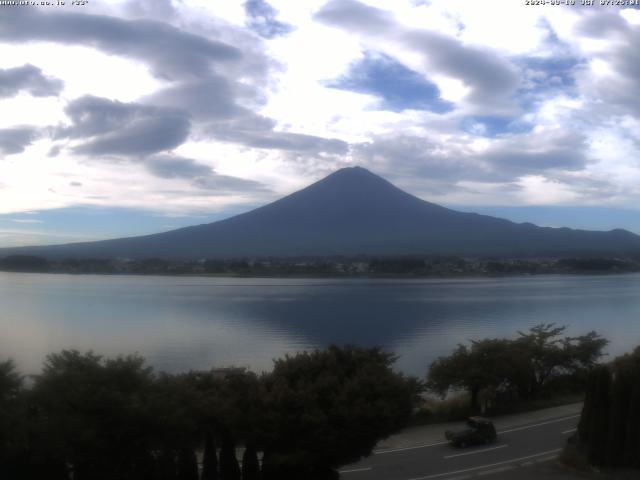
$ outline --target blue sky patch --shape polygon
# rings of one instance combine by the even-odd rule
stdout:
[[[523,133],[531,131],[533,127],[531,124],[509,117],[489,116],[470,116],[463,119],[461,123],[461,128],[466,132],[476,135],[487,137],[495,137],[502,134],[513,133]]]
[[[438,87],[418,73],[409,69],[391,57],[381,54],[366,53],[363,59],[351,65],[347,74],[327,84],[331,88],[346,90],[373,95],[381,99],[381,108],[397,112],[409,109],[430,111],[437,113],[443,113],[453,110],[454,105],[441,99]]]
[[[244,4],[245,11],[247,18],[246,26],[262,37],[269,39],[288,34],[294,30],[293,26],[277,20],[278,11],[271,6],[266,0],[247,0]]]
[[[4,246],[55,244],[73,242],[98,240],[156,233],[194,225],[213,222],[252,209],[247,205],[224,212],[225,214],[212,214],[176,216],[169,216],[139,209],[90,207],[77,207],[56,209],[30,213],[0,214],[0,240]]]

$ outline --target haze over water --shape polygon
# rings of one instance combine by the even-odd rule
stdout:
[[[541,276],[486,278],[399,280],[361,279],[276,279],[25,274],[0,273],[0,359],[12,357],[24,373],[37,373],[46,354],[70,347],[110,355],[141,353],[156,368],[172,372],[235,365],[258,371],[270,369],[274,358],[305,349],[322,348],[331,343],[369,346],[380,345],[400,356],[395,368],[422,377],[432,359],[449,353],[458,342],[489,337],[509,337],[540,322],[568,325],[570,335],[596,330],[611,341],[608,350],[613,356],[630,350],[640,343],[640,274],[596,276]]]

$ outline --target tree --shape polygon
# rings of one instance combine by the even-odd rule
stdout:
[[[369,454],[378,441],[403,427],[410,415],[419,389],[418,382],[393,371],[391,366],[396,358],[378,348],[366,349],[350,346],[342,348],[331,346],[327,350],[302,353],[276,361],[272,373],[263,377],[266,392],[261,442],[264,449],[263,477],[281,480],[292,478],[330,478],[335,476],[333,469]]]
[[[193,449],[192,449],[185,446],[180,449],[178,460],[178,480],[199,480],[197,461],[196,455]]]
[[[527,383],[521,386],[522,393],[527,397],[535,397],[551,378],[561,372],[567,372],[575,374],[586,372],[593,367],[602,356],[604,348],[609,342],[593,331],[585,335],[577,337],[560,337],[566,330],[566,326],[558,326],[552,324],[539,324],[531,328],[528,333],[518,332],[520,337],[515,341],[514,346],[519,349],[529,359],[528,378]]]
[[[633,353],[619,357],[609,364],[595,367],[590,373],[584,406],[578,428],[578,444],[585,453],[590,463],[598,466],[621,467],[640,467],[640,346]]]
[[[218,480],[218,465],[215,441],[215,438],[211,431],[206,431],[203,458],[203,467],[201,480]]]
[[[12,360],[0,362],[0,478],[10,478],[18,475],[16,470],[21,467],[19,458],[23,452],[25,432],[23,410],[20,404],[24,379],[18,373]]]
[[[242,468],[242,480],[259,480],[260,476],[260,467],[255,446],[252,442],[246,445],[245,450],[243,455]]]
[[[470,396],[470,407],[472,412],[481,412],[479,397],[481,390],[491,388],[496,390],[513,382],[518,373],[518,367],[524,362],[518,350],[513,349],[509,340],[493,339],[478,341],[472,341],[471,349],[461,344],[449,357],[441,357],[432,363],[428,376],[427,386],[430,390],[443,396],[453,389],[464,389],[468,391]]]
[[[548,386],[550,381],[568,375],[582,383],[586,382],[586,374],[596,363],[601,356],[607,341],[594,332],[578,337],[560,337],[567,327],[557,327],[553,324],[541,324],[531,328],[527,333],[518,332],[520,337],[513,339],[488,339],[471,342],[471,346],[459,345],[451,355],[439,358],[430,365],[427,386],[431,391],[443,396],[452,390],[463,389],[469,391],[471,411],[477,412],[481,410],[479,399],[481,391],[506,391],[517,392],[518,396],[524,399],[529,399],[536,396]]]
[[[220,480],[240,480],[241,476],[241,473],[236,456],[235,442],[230,433],[226,433],[223,438],[220,456]]]
[[[35,450],[41,452],[41,457],[48,457],[72,466],[75,478],[105,479],[112,478],[117,474],[119,478],[131,478],[138,469],[136,463],[145,459],[145,452],[150,449],[153,441],[153,421],[148,412],[148,397],[153,380],[152,370],[145,365],[142,358],[134,356],[106,359],[92,353],[82,354],[76,351],[65,351],[47,357],[41,374],[36,377],[32,393],[32,400],[36,412],[33,421]]]

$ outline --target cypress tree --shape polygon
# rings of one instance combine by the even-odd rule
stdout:
[[[193,448],[183,447],[180,451],[178,462],[178,480],[199,480],[197,461],[196,455]]]
[[[609,426],[606,461],[608,466],[620,466],[624,465],[625,443],[626,438],[629,404],[632,387],[628,372],[619,369],[615,373],[615,377],[611,389],[611,399],[609,419]]]
[[[593,409],[593,400],[595,396],[597,373],[594,369],[588,374],[587,381],[585,398],[577,430],[580,441],[585,445],[589,443],[591,431],[590,430],[591,420],[594,414]]]
[[[593,409],[589,419],[588,446],[588,454],[590,462],[595,465],[604,465],[606,461],[607,442],[609,438],[608,431],[610,400],[611,372],[607,367],[602,366],[595,369],[595,376],[592,403]]]
[[[636,372],[633,389],[629,401],[627,417],[627,427],[624,450],[624,457],[626,465],[632,467],[640,468],[640,372]]]
[[[243,456],[242,467],[242,480],[260,480],[260,467],[255,446],[251,441],[246,446]]]
[[[163,449],[160,454],[158,461],[159,480],[177,480],[177,468],[175,454],[174,450],[168,449]]]
[[[205,433],[205,441],[203,461],[202,480],[218,480],[218,462],[216,450],[215,436],[210,432]]]
[[[228,433],[224,435],[220,455],[220,480],[241,480],[241,473],[236,456],[235,446],[235,442],[232,436]]]

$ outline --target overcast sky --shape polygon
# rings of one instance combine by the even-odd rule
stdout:
[[[223,218],[268,202],[304,186],[343,166],[362,165],[421,198],[445,205],[544,225],[604,229],[622,227],[640,233],[640,9],[614,6],[530,6],[515,0],[330,0],[164,0],[90,1],[83,6],[0,5],[0,246],[51,243],[142,234]]]

